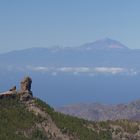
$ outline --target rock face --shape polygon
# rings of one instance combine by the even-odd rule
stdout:
[[[31,99],[33,95],[31,89],[32,79],[29,77],[25,77],[20,83],[20,96],[21,94],[20,98],[22,101],[26,101],[30,99],[30,97]]]
[[[8,91],[16,91],[16,86],[15,86],[13,87]]]
[[[32,79],[30,77],[26,77],[21,81],[20,85],[21,83],[21,90],[22,92],[31,91],[31,89]]]
[[[16,91],[5,91],[7,92],[0,93],[0,99],[7,98],[15,98],[16,96]]]
[[[1,93],[0,94],[0,99],[5,98],[12,98],[10,97],[15,98],[13,97],[19,96],[21,101],[29,101],[27,100],[32,99],[33,95],[31,89],[32,79],[29,77],[25,77],[20,83],[20,90],[18,91],[16,90],[16,86],[13,87],[8,91]]]
[[[14,98],[15,97],[17,93],[16,88],[16,86],[15,86],[10,89],[8,90],[10,91],[7,91],[0,93],[0,99],[7,98]]]

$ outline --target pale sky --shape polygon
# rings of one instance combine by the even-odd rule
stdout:
[[[84,43],[92,42],[98,39],[101,39],[107,37],[117,40],[121,42],[125,45],[131,48],[140,48],[140,0],[0,0],[0,53],[13,50],[20,49],[35,47],[48,47],[56,45],[63,46],[78,46]]]

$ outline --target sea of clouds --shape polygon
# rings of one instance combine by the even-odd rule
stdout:
[[[102,74],[111,75],[120,75],[120,74],[124,75],[128,75],[132,76],[136,75],[140,73],[140,71],[132,68],[116,67],[84,67],[86,66],[80,67],[53,67],[37,66],[32,66],[16,67],[8,66],[4,69],[7,71],[17,71],[21,72],[28,71],[33,72],[48,73],[53,75],[64,74],[71,74],[76,75],[87,74],[91,76]]]

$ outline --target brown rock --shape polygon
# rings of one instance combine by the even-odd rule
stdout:
[[[32,99],[32,93],[30,92],[26,92],[21,94],[20,95],[20,100],[23,101],[30,101],[28,100]]]
[[[16,91],[16,86],[15,86],[13,87],[8,91]]]
[[[24,92],[31,91],[31,89],[32,79],[30,77],[26,77],[21,81],[20,85],[21,83],[21,91]]]

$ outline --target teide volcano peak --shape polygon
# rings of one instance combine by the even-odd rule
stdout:
[[[99,40],[98,40],[94,42],[88,43],[81,46],[81,47],[86,49],[89,50],[126,50],[129,48],[127,47],[118,41],[108,38],[104,38]]]

